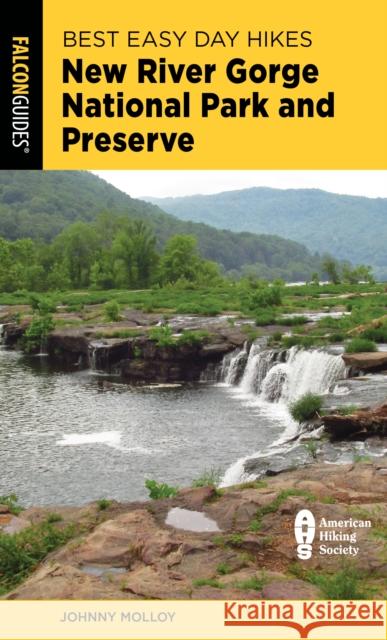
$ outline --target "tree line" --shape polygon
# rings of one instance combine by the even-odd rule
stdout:
[[[156,249],[156,238],[150,227],[142,221],[102,213],[94,223],[76,222],[65,229],[51,242],[45,243],[26,238],[9,242],[0,236],[0,291],[11,292],[18,290],[41,291],[89,288],[100,289],[141,289],[156,285],[175,284],[178,280],[205,286],[220,280],[220,268],[215,262],[203,259],[199,254],[196,237],[189,235],[174,235],[167,241],[162,252]]]

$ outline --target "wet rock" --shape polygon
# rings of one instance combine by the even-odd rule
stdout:
[[[267,458],[252,458],[245,461],[244,467],[246,474],[259,476],[275,476],[286,471],[290,471],[298,467],[298,466],[307,464],[311,462],[311,457],[305,446],[301,445],[298,445],[284,455],[274,455]]]
[[[10,509],[8,505],[2,504],[0,504],[0,514],[6,514],[10,513]]]
[[[21,340],[24,334],[30,323],[30,320],[24,319],[19,323],[8,323],[4,325],[3,329],[3,333],[2,340],[5,345],[13,347]]]
[[[342,354],[346,366],[350,367],[352,373],[358,372],[368,372],[377,371],[387,367],[387,352],[370,352],[368,353]]]
[[[365,438],[372,436],[381,436],[385,437],[387,434],[387,403],[375,408],[367,410],[359,410],[350,415],[345,416],[337,414],[333,414],[327,415],[322,418],[326,431],[335,439],[344,439],[355,436]]]

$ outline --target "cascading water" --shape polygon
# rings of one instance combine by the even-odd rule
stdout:
[[[320,350],[299,350],[294,347],[287,351],[283,351],[264,349],[259,345],[253,344],[248,355],[245,367],[239,383],[237,379],[246,356],[246,349],[229,354],[225,357],[217,374],[217,378],[229,385],[237,385],[238,390],[246,394],[252,394],[268,402],[277,402],[282,401],[288,403],[309,392],[321,394],[327,394],[334,383],[346,376],[346,367],[341,356],[333,355]]]
[[[247,349],[245,344],[242,350],[238,350],[236,353],[230,354],[228,359],[227,355],[222,364],[222,368],[220,374],[221,381],[223,381],[229,385],[233,385],[237,383],[240,379],[243,368],[246,362],[247,358]]]
[[[0,346],[3,342],[4,329],[4,325],[2,324],[0,324]]]
[[[269,456],[299,434],[300,426],[291,418],[288,408],[289,404],[306,393],[310,392],[322,395],[328,394],[338,380],[346,376],[346,368],[341,355],[333,355],[320,350],[300,350],[296,347],[284,351],[265,349],[256,343],[251,346],[248,356],[244,347],[243,362],[241,351],[227,356],[218,370],[217,379],[232,387],[241,396],[250,398],[249,403],[264,413],[271,415],[275,423],[281,422],[284,428],[282,436],[270,445],[266,451],[261,451],[239,460],[227,470],[222,481],[222,487],[245,480],[244,463],[248,458]],[[242,376],[240,372],[240,365],[246,362]]]

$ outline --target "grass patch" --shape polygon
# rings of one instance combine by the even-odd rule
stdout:
[[[184,330],[181,334],[176,340],[176,344],[179,346],[187,345],[190,346],[199,345],[203,343],[210,335],[208,331],[204,330]]]
[[[347,343],[345,349],[346,353],[351,354],[358,353],[373,352],[377,351],[377,347],[376,343],[371,340],[366,339],[362,338],[354,338]]]
[[[63,545],[75,535],[76,531],[74,525],[69,525],[64,528],[58,528],[46,520],[45,522],[31,526],[18,533],[11,535],[0,533],[0,591],[5,593],[15,587],[28,576],[43,559],[51,552]]]
[[[236,582],[234,586],[238,589],[244,590],[248,590],[261,591],[267,582],[267,578],[262,573],[262,577],[254,576],[248,579],[242,581]]]
[[[59,514],[54,512],[48,514],[46,519],[47,523],[52,524],[56,523],[61,522],[63,521],[63,517]]]
[[[281,318],[277,318],[276,323],[277,325],[284,326],[299,326],[304,325],[308,323],[308,319],[304,316],[300,315],[301,316],[295,316],[286,318],[286,317]]]
[[[279,508],[289,497],[298,496],[304,497],[306,501],[311,502],[316,501],[316,496],[310,492],[298,489],[288,489],[279,492],[275,499],[271,502],[263,506],[258,509],[254,518],[251,522],[249,528],[252,531],[259,531],[262,526],[262,521],[263,517],[271,513],[275,513]]]
[[[276,316],[274,312],[268,310],[264,310],[262,311],[261,311],[255,315],[255,322],[256,326],[265,326],[272,325],[276,324]]]
[[[372,462],[372,458],[371,457],[366,455],[354,454],[353,459],[354,463],[367,463]]]
[[[324,344],[325,340],[320,336],[314,336],[310,335],[306,336],[300,335],[294,335],[290,336],[283,336],[281,343],[284,348],[288,349],[294,346],[300,346],[306,348],[310,348],[314,346],[320,346]]]
[[[319,588],[326,599],[335,600],[345,600],[368,599],[371,594],[364,584],[364,577],[353,567],[346,567],[334,574],[319,573],[311,570],[306,573],[306,579]]]
[[[228,564],[225,562],[223,562],[219,564],[216,569],[217,573],[221,575],[226,575],[232,572],[232,567]]]
[[[360,408],[356,405],[352,404],[353,405],[346,405],[338,408],[334,410],[336,414],[344,416],[351,415],[356,412]]]
[[[23,507],[22,506],[18,504],[18,497],[14,494],[9,494],[11,495],[0,496],[0,504],[4,505],[8,507],[10,513],[14,515],[18,516],[23,509]]]
[[[99,511],[103,511],[108,509],[111,506],[112,502],[112,501],[108,499],[103,498],[98,500],[97,501],[97,507]]]
[[[211,486],[215,486],[219,483],[222,476],[222,470],[219,468],[212,468],[208,470],[204,470],[201,476],[192,482],[192,487],[198,488],[199,487]]]
[[[314,417],[321,411],[323,400],[321,396],[311,393],[307,393],[297,400],[290,405],[290,412],[293,419],[300,423],[308,420]]]
[[[221,589],[224,588],[224,585],[214,578],[204,578],[202,579],[197,579],[192,582],[193,586],[196,587],[209,586],[217,589]]]
[[[239,533],[235,533],[230,535],[227,537],[227,544],[238,547],[242,545],[244,539],[243,534]]]
[[[375,327],[369,328],[362,332],[361,337],[362,338],[373,341],[377,343],[387,343],[387,323],[383,323],[383,325],[379,327]]]

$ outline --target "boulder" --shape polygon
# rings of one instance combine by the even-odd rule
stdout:
[[[387,352],[368,352],[364,353],[344,354],[342,356],[347,367],[350,367],[351,373],[368,372],[376,371],[387,368]]]
[[[364,410],[359,410],[350,415],[346,415],[332,414],[324,416],[322,418],[326,431],[330,434],[333,439],[344,439],[353,437],[360,438],[366,438],[377,435],[384,437],[387,435],[387,403],[372,409]]]

